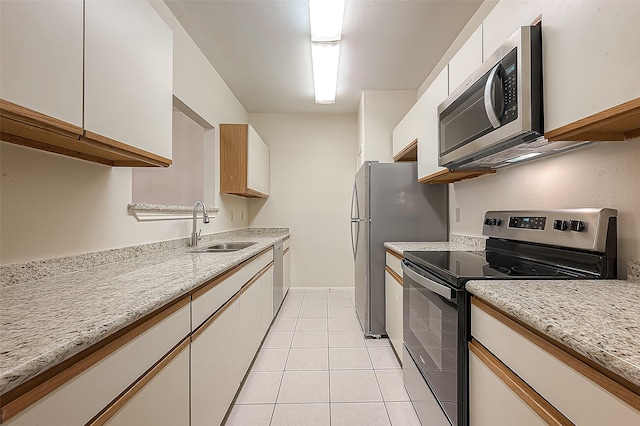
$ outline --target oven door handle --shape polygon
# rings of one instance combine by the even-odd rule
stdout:
[[[402,270],[407,276],[418,284],[439,295],[446,299],[446,300],[454,302],[455,301],[453,289],[435,282],[436,281],[431,280],[416,272],[403,260],[402,263]]]

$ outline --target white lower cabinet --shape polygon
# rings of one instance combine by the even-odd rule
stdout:
[[[260,333],[261,339],[265,335],[274,317],[273,307],[274,295],[274,267],[270,266],[264,273],[260,279],[260,296],[261,300],[260,313]]]
[[[259,279],[244,289],[240,301],[240,349],[241,371],[243,376],[246,373],[261,342],[261,328],[260,324],[261,318],[260,307],[261,309],[260,284]]]
[[[189,425],[189,372],[190,368],[189,341],[185,340],[184,344],[179,346],[169,355],[172,359],[152,378],[108,420],[104,424],[111,426],[150,425],[159,426],[174,426]]]
[[[192,338],[191,349],[191,422],[192,426],[207,425],[217,425],[221,423],[242,379],[240,360],[240,300],[236,300],[228,304],[221,313],[217,314],[204,324],[202,332],[196,332]]]
[[[525,389],[518,392],[520,402],[534,409],[538,416],[553,424],[571,424],[591,426],[610,425],[640,425],[640,398],[636,393],[596,370],[564,349],[561,344],[550,342],[488,305],[473,297],[471,311],[471,329],[472,339],[471,348],[470,391],[471,423],[475,425],[534,424],[539,423],[503,422],[503,412],[499,410],[492,411],[484,408],[491,404],[496,407],[511,406],[512,396],[503,391],[493,393],[497,376],[511,388]],[[494,378],[482,371],[478,357],[496,373]]]
[[[287,296],[286,295],[291,285],[291,257],[289,243],[289,239],[284,241],[283,248],[283,295]]]
[[[386,330],[393,348],[402,363],[403,329],[403,293],[402,278],[401,259],[394,253],[387,251],[386,256],[385,285],[385,314]]]

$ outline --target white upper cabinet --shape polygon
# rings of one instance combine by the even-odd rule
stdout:
[[[1,32],[0,65],[0,98],[10,102],[81,128],[82,123],[83,33],[83,0],[63,0],[42,2],[26,1],[0,1],[0,28]]]
[[[418,127],[421,113],[418,109],[416,103],[408,112],[393,131],[393,157],[394,161],[416,161],[417,149]]]
[[[437,107],[448,97],[448,69],[445,65],[445,67],[419,100],[417,105],[421,115],[421,119],[418,122],[418,181],[434,173],[440,172],[447,169],[438,165],[439,153],[439,145],[438,116]]]
[[[172,156],[172,75],[173,35],[170,29],[147,1],[131,1],[85,0],[85,75],[84,126],[85,130],[131,146],[167,159]]]
[[[567,1],[543,2],[543,58],[545,113],[545,130],[549,131],[610,108],[640,97],[640,24],[640,1],[617,1],[603,0],[599,1]]]
[[[640,2],[623,0],[579,1],[558,0],[553,2],[541,1],[500,1],[483,22],[483,40],[484,60],[490,55],[521,26],[529,25],[542,16],[544,111],[544,123],[545,133],[613,107],[640,97],[640,85],[637,78],[640,73],[640,27],[637,20],[640,15]]]
[[[482,26],[480,26],[470,37],[450,61],[449,64],[449,94],[461,85],[465,79],[481,65],[483,61],[482,40]]]
[[[270,157],[269,148],[258,134],[253,127],[249,126],[248,155],[247,184],[248,188],[252,189],[259,193],[268,195],[270,188],[270,180],[269,171]]]

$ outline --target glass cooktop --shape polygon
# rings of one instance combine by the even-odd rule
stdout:
[[[452,283],[461,283],[474,279],[499,279],[556,278],[560,279],[581,277],[580,273],[531,261],[515,256],[493,251],[416,251],[414,252],[405,252],[403,256],[412,262]]]

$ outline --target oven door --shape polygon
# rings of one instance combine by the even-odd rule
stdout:
[[[423,424],[436,425],[466,425],[467,361],[466,303],[463,289],[457,289],[420,267],[404,259],[402,263],[403,273],[403,329],[404,345],[411,358],[405,360],[403,374],[406,388]]]

